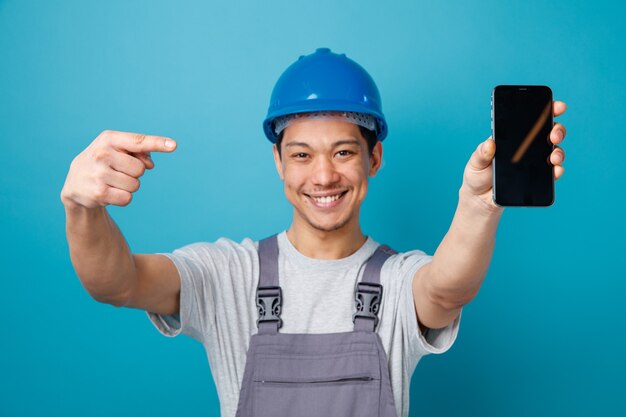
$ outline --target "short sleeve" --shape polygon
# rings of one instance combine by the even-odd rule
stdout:
[[[176,250],[172,253],[160,253],[171,259],[178,271],[180,279],[180,313],[175,315],[163,315],[147,312],[149,318],[159,332],[168,337],[174,337],[182,333],[187,335],[199,341],[203,341],[203,337],[211,331],[211,327],[215,314],[213,301],[215,292],[209,265],[211,258],[207,256],[208,247],[209,243],[195,243]]]
[[[432,256],[426,255],[419,251],[413,251],[403,254],[405,257],[401,266],[404,279],[402,294],[403,300],[399,306],[405,325],[405,330],[407,337],[408,345],[406,362],[409,370],[414,369],[421,357],[431,353],[440,354],[449,350],[455,341],[457,336],[460,323],[460,315],[451,323],[447,327],[440,329],[428,329],[425,335],[420,332],[417,320],[413,295],[413,278],[416,272],[422,267],[432,261]]]

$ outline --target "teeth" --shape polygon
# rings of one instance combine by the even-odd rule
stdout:
[[[337,195],[321,197],[313,197],[314,200],[319,203],[326,204],[335,201],[340,198],[341,194],[337,194]]]

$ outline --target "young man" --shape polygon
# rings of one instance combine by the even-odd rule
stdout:
[[[294,212],[290,229],[260,242],[245,238],[240,244],[224,238],[214,243],[194,243],[168,254],[133,254],[105,208],[108,204],[126,206],[139,186],[138,178],[153,165],[149,152],[174,152],[177,143],[168,138],[110,131],[103,132],[72,163],[61,197],[66,209],[68,239],[72,262],[85,288],[97,301],[146,310],[153,323],[165,335],[187,334],[204,344],[220,398],[222,416],[408,415],[409,386],[413,370],[423,355],[447,351],[456,338],[461,308],[475,297],[489,266],[502,209],[491,202],[491,164],[495,151],[495,141],[488,139],[477,147],[465,169],[457,210],[449,230],[432,258],[418,250],[398,254],[381,247],[360,229],[360,207],[367,194],[368,179],[379,171],[387,129],[376,85],[364,69],[344,56],[322,49],[299,59],[284,72],[274,88],[264,129],[273,146],[275,164]],[[563,174],[564,151],[557,147],[551,156],[557,179]],[[565,127],[556,123],[549,139],[557,145],[565,138]],[[565,112],[565,103],[554,102],[555,116]]]

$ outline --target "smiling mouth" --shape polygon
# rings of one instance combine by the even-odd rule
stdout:
[[[316,207],[323,208],[330,208],[334,207],[340,203],[347,192],[345,191],[332,195],[320,197],[316,197],[306,194],[305,194],[313,203]]]

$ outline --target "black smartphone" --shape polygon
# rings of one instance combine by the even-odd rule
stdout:
[[[499,85],[492,90],[492,136],[496,144],[495,156],[492,164],[493,174],[493,200],[496,205],[504,207],[546,207],[552,205],[555,199],[554,172],[550,157],[554,147],[549,138],[553,125],[553,98],[551,89],[546,86],[514,85]]]

